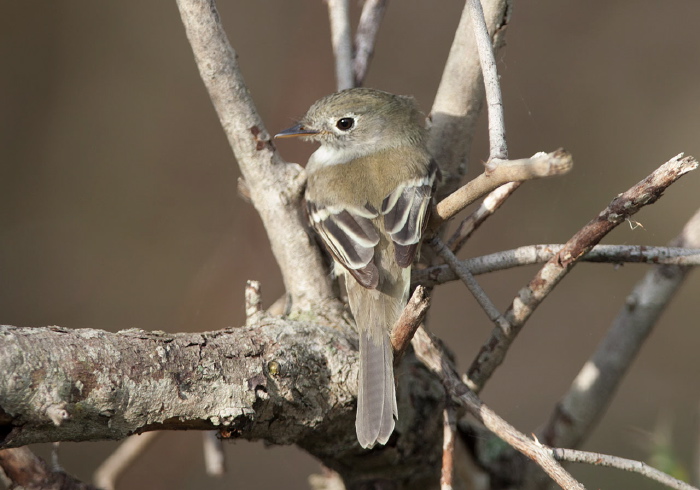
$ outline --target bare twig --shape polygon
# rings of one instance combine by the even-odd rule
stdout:
[[[592,464],[590,465],[610,467],[632,472],[638,473],[648,478],[659,482],[670,488],[681,490],[698,490],[697,488],[677,479],[650,466],[643,462],[628,459],[604,454],[561,448],[552,448],[552,455],[559,461]]]
[[[454,466],[454,457],[456,424],[455,409],[449,402],[443,411],[443,427],[444,431],[443,442],[443,452],[441,476],[440,485],[441,483],[441,490],[453,490]]]
[[[422,362],[439,377],[451,398],[462,405],[478,420],[493,433],[515,449],[534,461],[558,484],[565,489],[584,489],[553,457],[550,451],[518,431],[485,405],[481,401],[459,378],[453,367],[442,353],[433,340],[424,329],[419,328],[414,337],[412,343],[417,355]]]
[[[335,60],[337,89],[342,90],[354,87],[352,40],[349,13],[349,0],[326,0],[328,7],[332,44]]]
[[[396,323],[392,329],[391,340],[394,352],[394,362],[398,363],[410,343],[415,332],[421,324],[426,314],[430,304],[430,297],[425,287],[419,285],[414,291],[410,299]]]
[[[97,490],[97,488],[78,480],[62,471],[52,470],[49,464],[34,454],[27,446],[16,448],[0,450],[0,466],[8,479],[15,485],[21,488],[30,489],[61,490]]]
[[[206,471],[209,476],[222,477],[226,472],[225,455],[222,441],[218,436],[216,431],[206,431],[202,433],[203,441],[203,451]]]
[[[690,270],[688,265],[660,265],[649,271],[635,287],[607,333],[592,356],[585,364],[567,393],[558,404],[548,423],[541,433],[543,439],[548,445],[557,446],[576,447],[591,430],[592,426],[597,423],[631,364],[659,317],[675,294]],[[700,210],[685,225],[681,234],[670,243],[676,246],[700,248]],[[699,250],[693,255],[697,263]],[[688,249],[672,249],[683,251]],[[689,258],[681,256],[677,259]]]
[[[700,401],[697,406],[696,419],[696,425],[695,444],[694,451],[693,460],[691,464],[692,478],[693,483],[697,486],[700,486],[700,426],[698,426],[697,421],[700,421]]]
[[[501,206],[520,185],[520,182],[512,182],[499,187],[487,195],[477,209],[465,218],[462,221],[448,241],[447,244],[455,254],[459,251],[469,238],[473,232]]]
[[[292,310],[308,310],[319,304],[326,305],[334,301],[333,289],[318,248],[308,239],[306,219],[300,211],[305,172],[297,165],[285,163],[278,154],[256,110],[240,71],[235,52],[228,42],[214,0],[176,0],[200,73],[250,192],[250,197],[264,224],[287,291],[292,299]]]
[[[544,153],[539,153],[530,158],[499,162],[497,167],[486,171],[451,194],[438,203],[432,216],[428,229],[435,230],[443,222],[451,218],[470,204],[506,183],[560,175],[568,173],[573,166],[573,160],[570,154],[561,148],[548,154]]]
[[[93,480],[98,487],[104,490],[115,490],[117,481],[128,467],[132,464],[161,433],[157,431],[153,431],[129,437],[121,443],[117,449],[107,458],[101,464],[94,473]]]
[[[700,248],[657,247],[642,245],[602,245],[598,244],[582,257],[581,261],[587,262],[621,264],[626,263],[637,263],[651,265],[666,265],[695,266],[700,265]],[[460,267],[467,270],[474,276],[522,266],[537,264],[548,261],[562,250],[564,244],[542,244],[538,245],[530,245],[464,260],[460,262]],[[429,287],[460,279],[451,266],[445,264],[412,271],[412,282]]]
[[[261,286],[259,281],[249,280],[246,282],[245,293],[245,304],[246,324],[250,325],[258,321],[260,316],[262,313]]]
[[[512,328],[508,336],[499,328],[495,328],[492,332],[491,338],[485,343],[468,371],[468,376],[476,389],[480,390],[495,370],[502,362],[509,347],[529,317],[539,305],[575,264],[612,229],[644,206],[656,202],[666,188],[686,173],[696,168],[698,164],[694,158],[678,155],[661,166],[645,179],[624,193],[619,195],[595,218],[573,236],[556,256],[550,259],[513,301],[505,315]]]
[[[442,171],[443,179],[437,195],[438,200],[455,190],[466,172],[468,160],[476,122],[483,103],[484,91],[478,54],[469,11],[469,6],[465,4],[455,35],[430,114],[431,129],[428,149]],[[487,26],[496,47],[500,45],[505,31],[501,28],[506,25],[509,16],[511,0],[484,0],[483,4]]]
[[[489,318],[496,326],[502,330],[505,335],[509,334],[511,328],[508,322],[494,304],[469,271],[442,242],[438,237],[434,237],[430,243],[434,250],[444,259],[447,264],[462,281],[467,287]]]
[[[353,63],[354,81],[356,86],[361,86],[366,76],[371,58],[373,54],[378,30],[386,8],[387,0],[365,0],[362,12],[360,18],[355,38],[355,51]]]
[[[485,88],[488,116],[490,151],[488,164],[496,160],[504,160],[508,158],[508,153],[505,135],[505,128],[502,98],[496,64],[491,41],[480,0],[467,0],[467,7],[470,12]]]

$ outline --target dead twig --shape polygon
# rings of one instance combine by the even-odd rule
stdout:
[[[565,489],[573,489],[584,490],[583,486],[572,477],[553,457],[550,451],[518,431],[485,405],[467,385],[462,382],[452,366],[429,335],[424,329],[419,328],[414,337],[412,343],[419,359],[432,371],[439,377],[450,397],[456,402],[464,406],[472,416],[478,420],[487,428],[512,447],[534,461],[558,484]]]
[[[599,245],[595,246],[579,260],[585,262],[619,264],[629,263],[634,264],[692,266],[700,265],[700,248],[659,247],[643,245]],[[564,244],[540,244],[520,247],[460,261],[460,267],[467,270],[475,276],[522,266],[532,265],[547,262],[564,248]],[[431,287],[459,279],[457,273],[448,264],[444,264],[412,271],[412,283]]]
[[[599,466],[611,467],[640,474],[648,478],[659,482],[671,488],[679,490],[698,490],[697,488],[677,479],[650,466],[643,462],[604,454],[563,448],[553,448],[552,453],[555,459],[562,461],[578,463],[584,463]]]
[[[567,174],[573,166],[573,160],[571,155],[562,148],[550,153],[539,153],[530,158],[515,160],[509,160],[499,161],[498,165],[492,169],[488,169],[480,175],[440,201],[431,217],[426,235],[430,236],[442,223],[450,219],[476,200],[507,183]]]
[[[490,320],[508,336],[511,326],[478,283],[471,273],[455,256],[438,237],[434,237],[430,243],[433,248],[461,280],[467,287],[487,315]]]
[[[468,371],[468,376],[476,391],[480,390],[503,360],[508,349],[527,320],[537,307],[580,259],[588,252],[610,231],[645,206],[653,203],[660,198],[664,190],[686,173],[697,168],[698,162],[692,157],[685,157],[681,154],[668,161],[646,178],[625,192],[619,195],[595,218],[574,235],[557,254],[544,265],[527,286],[521,289],[504,315],[512,328],[506,336],[500,328],[494,329],[490,338],[482,347]]]
[[[417,286],[410,299],[396,323],[392,329],[391,338],[392,345],[394,352],[394,362],[398,363],[403,355],[411,340],[415,332],[420,326],[427,313],[430,303],[430,297],[426,288],[422,286]]]
[[[467,0],[467,4],[470,14],[484,81],[488,116],[490,150],[489,155],[488,168],[493,168],[495,160],[504,160],[508,158],[502,98],[494,53],[491,40],[480,0]]]
[[[454,457],[456,425],[456,420],[454,407],[449,402],[443,412],[443,429],[444,433],[443,440],[443,451],[441,477],[440,484],[442,490],[453,490],[454,466]]]
[[[690,267],[685,259],[694,259],[696,265],[700,256],[700,250],[693,251],[683,248],[673,248],[680,256],[667,259],[670,264],[664,263],[653,268],[634,288],[606,334],[591,357],[584,365],[568,391],[557,405],[547,424],[541,432],[541,436],[547,444],[554,446],[577,447],[600,418],[614,395],[619,384],[662,313],[688,274]],[[671,246],[700,248],[700,210],[688,222],[679,236],[670,242]]]

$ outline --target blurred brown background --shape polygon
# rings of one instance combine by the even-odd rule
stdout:
[[[0,322],[22,326],[60,325],[65,327],[181,331],[212,330],[243,323],[243,287],[246,279],[260,279],[267,305],[283,294],[280,279],[258,217],[235,193],[238,169],[197,72],[174,2],[26,2],[4,2],[0,28]],[[527,244],[563,242],[620,193],[680,151],[700,157],[700,48],[696,34],[700,5],[696,0],[582,2],[517,1],[498,62],[503,85],[510,154],[515,158],[563,146],[575,155],[575,171],[563,178],[528,183],[483,228],[461,254],[468,257]],[[535,314],[482,397],[526,434],[540,426],[598,341],[646,266],[583,265],[578,267]],[[679,462],[689,467],[698,441],[699,360],[698,295],[700,279],[693,274],[660,322],[586,449],[643,460],[663,433],[669,437]],[[271,133],[289,126],[314,100],[335,90],[326,7],[322,1],[219,1],[220,12],[257,106]],[[307,474],[319,470],[316,462],[296,448],[268,448],[243,441],[227,446],[229,473],[222,481],[204,476],[200,433],[167,433],[160,438],[123,479],[122,488],[155,489],[307,488]],[[461,0],[437,2],[405,0],[390,2],[366,85],[413,96],[429,111],[463,4]],[[644,228],[619,227],[604,243],[664,245],[700,205],[700,174],[695,172],[674,185],[660,202],[635,216]],[[440,288],[432,309],[432,328],[456,350],[462,367],[466,367],[492,327],[461,284]],[[117,443],[63,444],[61,461],[67,470],[85,479]],[[638,477],[578,466],[572,471],[593,488],[661,488]],[[502,309],[536,269],[528,268],[479,279]],[[314,148],[287,140],[277,145],[288,160],[304,162]],[[469,172],[474,176],[487,153],[483,119]]]

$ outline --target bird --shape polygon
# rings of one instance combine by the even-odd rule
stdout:
[[[334,260],[334,272],[344,278],[348,301],[359,335],[359,364],[356,428],[358,442],[364,449],[386,444],[394,430],[398,414],[390,332],[407,303],[410,283],[410,270],[420,246],[421,236],[426,226],[437,168],[427,149],[425,119],[413,98],[368,88],[352,88],[325,96],[314,103],[296,125],[277,134],[275,138],[296,137],[321,144],[306,164],[307,181],[305,199],[310,223]]]

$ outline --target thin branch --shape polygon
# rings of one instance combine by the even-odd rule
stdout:
[[[400,360],[409,344],[415,332],[421,324],[425,316],[430,305],[430,297],[426,288],[422,286],[417,286],[410,299],[396,323],[392,329],[391,338],[392,345],[394,352],[394,363],[397,364]]]
[[[505,128],[502,99],[498,74],[492,44],[480,0],[467,0],[467,5],[469,9],[484,81],[487,105],[490,149],[489,164],[496,160],[504,160],[508,158],[508,153],[505,134]]]
[[[443,440],[443,453],[440,486],[441,484],[441,490],[453,490],[454,468],[454,459],[456,424],[456,418],[454,408],[449,402],[443,411],[443,427],[444,431]]]
[[[518,431],[485,405],[459,378],[453,367],[439,349],[434,341],[424,329],[419,328],[414,337],[412,343],[419,359],[432,371],[436,374],[453,400],[462,405],[478,420],[487,428],[512,447],[536,463],[558,484],[565,489],[584,489],[553,457],[550,451]]]
[[[328,7],[332,44],[335,60],[337,89],[342,90],[354,87],[352,41],[349,13],[349,0],[326,0]]]
[[[204,459],[206,471],[209,476],[220,477],[226,473],[226,467],[225,454],[222,439],[219,438],[216,431],[206,431],[202,433]]]
[[[689,265],[658,265],[648,273],[634,288],[606,334],[591,357],[584,365],[569,390],[558,404],[546,426],[541,432],[542,439],[549,445],[572,447],[578,446],[603,414],[628,369],[659,318],[690,271]],[[700,210],[687,223],[680,235],[670,242],[674,246],[700,248]],[[679,256],[680,260],[693,258],[697,265],[700,250],[695,250],[693,256]],[[682,251],[691,252],[686,249],[671,249]]]
[[[595,246],[579,260],[585,262],[618,264],[629,263],[634,264],[694,266],[700,265],[700,248],[657,247],[642,245],[599,245]],[[560,252],[564,246],[563,244],[542,244],[526,246],[468,259],[460,261],[460,268],[465,269],[475,276],[522,266],[532,265],[546,262]],[[448,265],[441,265],[412,271],[412,283],[431,287],[459,279],[457,273]]]
[[[473,233],[504,203],[521,184],[521,182],[512,182],[501,186],[488,194],[476,210],[464,218],[453,234],[447,242],[447,244],[456,255]]]
[[[696,417],[696,427],[695,442],[693,458],[691,465],[691,469],[692,481],[696,486],[700,486],[700,424],[697,423],[700,419],[700,401],[697,407]]]
[[[438,237],[434,237],[430,243],[433,248],[442,258],[467,287],[489,318],[496,326],[502,330],[505,335],[509,334],[511,326],[478,283],[470,272],[455,256]]]
[[[438,228],[443,222],[448,220],[481,197],[507,183],[561,175],[568,173],[573,168],[573,160],[571,155],[562,148],[548,154],[542,152],[525,159],[500,161],[497,166],[484,172],[439,202],[431,218],[427,233]]]
[[[162,432],[158,431],[154,431],[132,436],[123,441],[119,446],[109,457],[104,460],[94,473],[93,480],[98,487],[104,490],[114,490],[118,480],[122,475],[151,444]]]
[[[681,490],[698,490],[697,488],[690,485],[650,466],[643,462],[628,459],[604,454],[561,448],[552,448],[552,454],[556,460],[577,463],[584,463],[599,466],[610,467],[637,473],[663,484],[670,488]]]
[[[15,485],[21,488],[30,489],[55,490],[97,490],[96,487],[80,481],[62,471],[53,470],[48,463],[38,457],[27,447],[20,447],[0,450],[0,466],[8,479]]]
[[[355,86],[362,86],[368,70],[369,64],[373,55],[379,26],[381,22],[386,8],[387,0],[365,0],[356,33],[354,46],[355,50],[353,65],[354,78]]]
[[[191,45],[197,66],[245,180],[252,201],[264,224],[287,291],[291,296],[293,311],[308,310],[319,304],[326,305],[334,301],[332,284],[318,249],[308,238],[308,225],[304,215],[300,212],[305,174],[299,165],[286,163],[280,158],[255,107],[239,68],[236,54],[227,39],[214,0],[176,0],[188,39]]]
[[[439,199],[452,192],[458,187],[467,170],[469,155],[474,134],[476,121],[483,105],[484,95],[484,88],[478,54],[469,11],[469,6],[465,4],[455,35],[430,114],[430,136],[428,144],[429,150],[442,172],[443,179],[437,195]],[[484,0],[483,4],[487,26],[495,47],[502,44],[505,31],[504,27],[508,22],[511,0]]]
[[[490,338],[482,347],[468,371],[468,376],[476,389],[480,390],[503,360],[507,351],[531,314],[579,260],[609,232],[645,206],[656,202],[666,188],[686,173],[697,168],[698,163],[694,158],[678,155],[661,166],[645,179],[624,193],[619,195],[597,216],[572,237],[565,245],[560,252],[546,263],[525,288],[520,291],[504,315],[513,329],[506,336],[500,328],[494,329]]]
[[[262,313],[261,285],[259,281],[248,280],[244,291],[245,299],[245,304],[246,324],[250,325],[258,322]]]

